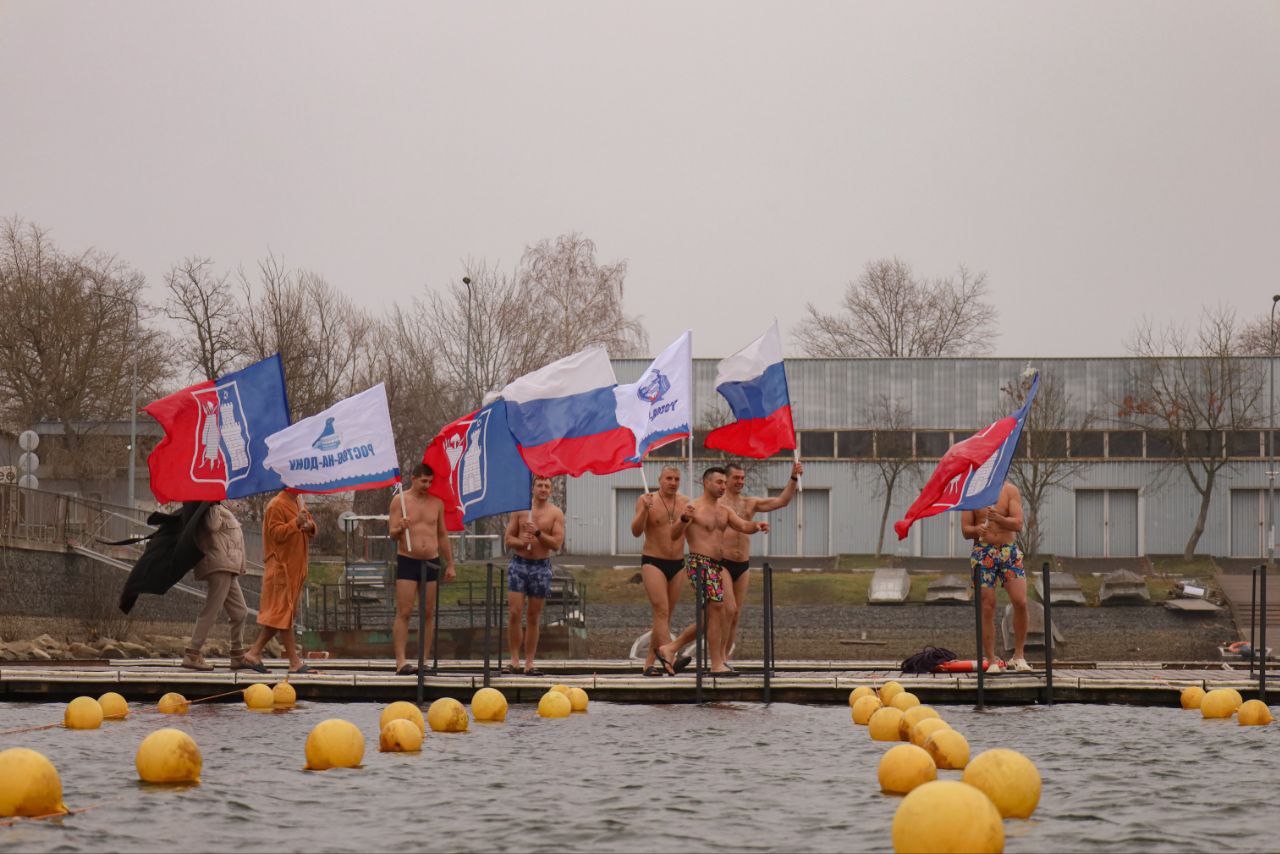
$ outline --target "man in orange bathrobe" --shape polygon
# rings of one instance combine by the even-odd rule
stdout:
[[[289,664],[289,673],[305,673],[311,671],[299,656],[293,628],[295,614],[308,572],[308,541],[316,532],[316,525],[301,496],[282,489],[267,505],[263,523],[264,571],[257,623],[263,627],[258,638],[244,656],[245,663],[252,669],[262,673],[268,672],[261,660],[263,649],[273,636],[280,635]]]

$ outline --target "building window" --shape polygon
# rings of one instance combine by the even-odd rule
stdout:
[[[799,434],[801,457],[806,458],[831,458],[835,456],[835,433],[831,431],[803,431]]]
[[[651,451],[647,455],[648,458],[659,459],[675,459],[686,458],[685,443],[687,439],[681,439],[669,443]]]
[[[1067,458],[1067,431],[1053,430],[1024,431],[1025,440],[1029,442],[1030,454],[1037,458]]]
[[[1261,431],[1235,431],[1228,434],[1228,455],[1232,457],[1259,457],[1263,452],[1261,447],[1263,434]]]
[[[1195,457],[1216,457],[1222,455],[1223,445],[1223,435],[1221,431],[1194,430],[1183,433],[1188,454]]]
[[[1146,456],[1150,459],[1169,459],[1176,456],[1176,450],[1167,433],[1156,431],[1146,431]]]
[[[1099,431],[1075,431],[1070,433],[1069,440],[1069,456],[1073,458],[1100,458],[1104,456],[1103,439],[1104,434]]]
[[[941,458],[951,446],[950,433],[946,432],[922,432],[915,433],[916,446],[915,450],[916,456],[924,458]]]
[[[874,450],[874,431],[858,430],[860,431],[840,431],[837,435],[838,456],[842,458],[869,458],[873,456]]]
[[[875,438],[875,455],[880,458],[892,458],[909,457],[913,455],[912,436],[911,431],[876,431]]]
[[[1109,431],[1108,436],[1108,456],[1114,458],[1141,458],[1143,453],[1143,435],[1141,431],[1128,430],[1130,431]]]

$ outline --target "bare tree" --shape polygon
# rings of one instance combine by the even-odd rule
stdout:
[[[1041,371],[1037,395],[1025,422],[1019,448],[1010,465],[1009,478],[1021,493],[1025,519],[1024,529],[1019,537],[1021,547],[1028,556],[1039,556],[1043,541],[1044,529],[1041,523],[1042,513],[1048,494],[1057,489],[1063,489],[1087,468],[1087,463],[1067,456],[1067,433],[1091,429],[1096,418],[1093,412],[1075,415],[1072,401],[1056,375]],[[1016,410],[1022,406],[1030,389],[1029,383],[1018,380],[1002,386],[1001,391],[1011,410]],[[994,417],[1004,417],[1009,413],[1003,410]]]
[[[1191,559],[1204,530],[1217,476],[1221,471],[1232,467],[1225,450],[1230,432],[1258,426],[1264,373],[1263,366],[1239,353],[1235,313],[1226,308],[1204,308],[1196,331],[1173,326],[1157,329],[1148,321],[1139,325],[1128,348],[1133,357],[1129,379],[1131,394],[1117,404],[1117,420],[1148,431],[1149,440],[1153,435],[1161,441],[1169,455],[1167,465],[1183,471],[1201,499],[1199,511],[1183,552],[1184,559]]]
[[[173,266],[165,275],[165,284],[169,293],[165,306],[166,315],[180,324],[181,334],[178,345],[185,367],[203,379],[215,379],[228,370],[241,353],[244,346],[237,327],[242,311],[233,291],[228,287],[228,275],[215,273],[212,259],[192,256]]]
[[[866,357],[930,357],[981,354],[992,348],[990,330],[995,328],[996,309],[987,299],[986,273],[972,274],[962,265],[955,276],[932,280],[916,279],[909,265],[897,258],[869,262],[857,280],[848,283],[839,311],[825,314],[810,302],[806,307],[808,316],[798,324],[793,334],[801,349],[809,356],[831,358]]]
[[[132,399],[132,374],[126,367],[137,353],[139,401],[156,396],[168,376],[166,337],[146,323],[148,312],[142,297],[145,278],[115,257],[91,249],[76,256],[62,253],[39,227],[14,218],[0,223],[0,316],[5,317],[5,335],[0,337],[0,389],[4,420],[20,428],[42,420],[60,422],[66,434],[63,447],[68,458],[57,462],[70,466],[77,477],[87,477],[111,469],[115,456],[104,459],[84,442],[98,427],[94,422],[128,420]],[[135,333],[135,305],[142,322]]]
[[[609,264],[598,264],[594,242],[576,233],[570,233],[551,240],[544,240],[526,249],[520,264],[519,281],[548,311],[549,333],[555,357],[567,355],[597,344],[602,345],[615,357],[642,355],[648,350],[648,337],[639,319],[626,314],[623,309],[624,284],[626,273],[626,261]]]
[[[877,559],[882,555],[886,527],[896,489],[900,481],[919,474],[920,462],[915,458],[910,437],[912,414],[910,408],[882,394],[872,401],[867,421],[874,430],[874,449],[870,466],[877,493],[884,496],[875,552]]]

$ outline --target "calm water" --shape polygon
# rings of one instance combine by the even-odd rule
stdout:
[[[0,828],[0,851],[207,850],[337,851],[433,850],[800,851],[891,850],[890,827],[898,799],[879,794],[876,765],[888,745],[869,741],[865,728],[852,726],[847,708],[786,705],[636,706],[593,703],[589,715],[543,722],[530,706],[514,707],[503,725],[475,725],[468,735],[428,735],[421,755],[377,753],[378,704],[310,704],[285,713],[254,713],[232,705],[197,707],[187,719],[140,714],[97,731],[52,730],[0,737],[0,747],[25,746],[44,752],[60,770],[68,807],[99,806],[77,816]],[[967,736],[974,751],[1006,745],[1034,759],[1045,782],[1040,806],[1032,821],[1006,821],[1007,851],[1276,850],[1280,847],[1280,811],[1275,802],[1280,780],[1280,726],[1245,728],[1174,709],[1067,705],[977,712],[968,707],[938,707],[946,719]],[[137,783],[132,757],[143,736],[165,724],[191,731],[204,754],[203,784],[181,790]],[[305,736],[315,722],[335,715],[355,722],[366,735],[365,765],[358,770],[303,772]],[[0,729],[60,720],[62,705],[0,705]]]

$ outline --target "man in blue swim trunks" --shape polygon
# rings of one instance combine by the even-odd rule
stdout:
[[[562,546],[564,538],[564,516],[562,511],[549,501],[553,485],[549,477],[534,477],[532,489],[532,509],[511,514],[505,532],[505,545],[512,550],[508,568],[509,625],[511,662],[502,672],[539,676],[545,675],[533,665],[540,630],[539,619],[550,589],[552,574],[550,555]],[[525,629],[522,637],[521,626],[522,613],[525,618]],[[520,658],[522,647],[525,661],[521,672]]]
[[[1003,672],[1005,668],[996,659],[995,648],[996,579],[1005,587],[1013,609],[1013,624],[1015,639],[1015,652],[1010,664],[1014,670],[1024,673],[1032,669],[1026,660],[1024,648],[1028,625],[1026,584],[1022,553],[1015,542],[1016,534],[1024,529],[1024,517],[1019,490],[1013,484],[1006,482],[995,505],[984,509],[962,512],[962,530],[965,537],[974,541],[975,545],[971,555],[971,569],[978,568],[983,620],[984,652],[990,664],[987,672]]]

